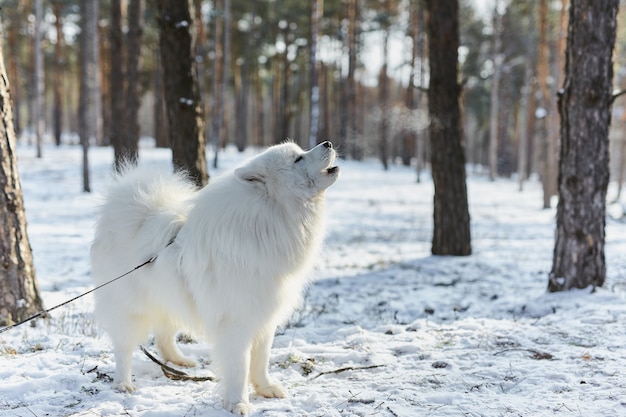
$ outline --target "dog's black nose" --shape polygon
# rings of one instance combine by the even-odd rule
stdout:
[[[323,146],[327,148],[332,148],[333,146],[331,142],[330,141],[326,141],[322,143]]]

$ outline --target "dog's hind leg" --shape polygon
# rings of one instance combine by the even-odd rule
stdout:
[[[195,366],[195,361],[192,359],[182,354],[176,343],[176,337],[178,330],[172,323],[160,323],[154,330],[157,347],[163,359],[179,366],[187,367],[191,367]]]
[[[250,375],[250,381],[254,386],[257,393],[267,398],[286,398],[286,390],[280,385],[273,382],[268,373],[268,365],[273,338],[274,328],[270,327],[269,329],[262,329],[256,337],[251,352]]]

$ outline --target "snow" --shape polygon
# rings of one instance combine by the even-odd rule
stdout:
[[[378,162],[341,162],[342,178],[327,192],[329,225],[325,248],[314,273],[316,281],[307,292],[304,305],[276,334],[269,372],[289,390],[288,398],[281,400],[252,397],[253,416],[626,416],[626,224],[608,216],[606,238],[608,277],[605,287],[550,294],[545,291],[553,252],[554,210],[541,210],[541,185],[531,180],[520,193],[514,180],[489,181],[476,175],[468,179],[473,255],[468,257],[438,257],[430,255],[433,183],[428,179],[417,185],[413,169],[395,166],[383,173]],[[23,326],[0,335],[0,416],[227,416],[213,382],[171,381],[137,349],[132,360],[138,390],[131,395],[114,392],[110,379],[115,368],[110,342],[91,317],[93,298],[89,295],[51,313],[50,321],[38,321],[37,327]],[[90,157],[93,194],[81,193],[81,151],[79,147],[44,148],[44,159],[36,159],[32,147],[19,146],[19,164],[37,275],[45,304],[48,308],[92,288],[88,255],[98,195],[113,166],[111,148],[91,148]],[[187,372],[194,375],[210,375],[210,347],[200,340],[182,344],[182,351],[197,358],[200,366]],[[170,169],[170,152],[143,146],[140,153],[141,161]],[[220,155],[223,170],[234,167],[243,156],[230,149]],[[156,351],[150,340],[146,348]]]

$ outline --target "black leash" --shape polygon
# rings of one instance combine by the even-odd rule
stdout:
[[[90,290],[73,298],[55,306],[46,310],[42,311],[15,324],[0,329],[0,334],[22,325],[33,320],[41,317],[56,309],[66,305],[97,290],[118,280],[147,265],[154,262],[157,258],[157,254],[151,258],[127,272]],[[166,247],[170,245],[174,240],[173,238]]]

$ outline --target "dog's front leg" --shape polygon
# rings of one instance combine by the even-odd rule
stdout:
[[[250,410],[248,387],[252,338],[246,334],[245,327],[235,325],[231,323],[227,328],[222,329],[220,336],[216,343],[214,351],[215,362],[222,377],[220,381],[224,404],[224,408],[237,415],[247,415]]]
[[[286,390],[280,385],[273,382],[268,373],[268,366],[271,348],[274,337],[275,326],[271,326],[262,330],[256,336],[252,347],[250,369],[250,378],[251,382],[254,386],[257,393],[267,398],[286,398]]]

